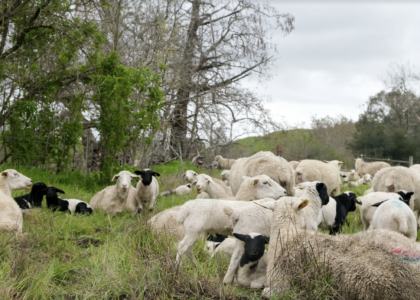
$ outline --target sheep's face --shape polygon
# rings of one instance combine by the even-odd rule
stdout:
[[[182,176],[182,178],[183,178],[188,182],[192,183],[193,182],[197,179],[198,174],[195,172],[191,170],[187,170]]]
[[[370,174],[366,174],[365,176],[364,174],[363,180],[364,178],[363,184],[370,184],[371,186],[372,180],[372,176]]]
[[[286,190],[279,184],[266,175],[259,175],[251,178],[244,176],[245,184],[250,184],[254,186],[255,190],[255,195],[257,199],[270,198],[274,199],[278,199],[281,197],[286,196]]]
[[[139,180],[141,179],[140,176],[130,173],[132,172],[126,171],[122,171],[116,175],[112,178],[112,181],[117,181],[117,185],[118,189],[124,191],[124,192],[128,191],[131,185],[131,180],[134,179]]]
[[[203,174],[201,174],[197,176],[196,188],[198,194],[201,194],[201,192],[206,192],[208,188],[209,185],[213,183],[213,182],[210,176]]]
[[[216,160],[212,162],[212,165],[214,169],[218,169],[220,165],[219,162],[220,161],[216,161]]]
[[[229,180],[230,171],[228,170],[226,170],[222,172],[221,175],[221,179],[224,180]]]
[[[243,267],[247,263],[256,261],[260,259],[264,255],[265,249],[265,245],[269,243],[269,238],[258,233],[252,233],[245,235],[236,233],[232,233],[234,237],[244,242],[245,243],[244,248],[244,253],[242,259],[241,257],[240,266]]]
[[[302,172],[298,171],[296,171],[296,176],[297,182],[302,182],[304,181],[303,174]]]
[[[10,190],[29,189],[31,188],[32,184],[32,180],[29,178],[20,173],[13,169],[8,169],[1,172],[1,176],[6,180]]]
[[[159,177],[160,175],[160,174],[149,169],[145,169],[142,171],[135,170],[135,174],[140,175],[142,179],[142,183],[146,186],[150,185],[153,179],[153,177]]]

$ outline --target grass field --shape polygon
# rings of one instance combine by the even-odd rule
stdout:
[[[199,267],[194,267],[187,262],[178,270],[175,265],[176,252],[173,241],[166,238],[155,238],[146,224],[151,215],[143,215],[138,219],[127,213],[111,217],[98,211],[91,216],[74,216],[66,213],[50,212],[46,208],[25,213],[23,230],[27,233],[25,237],[16,239],[6,233],[1,233],[0,242],[0,299],[258,299],[261,291],[223,285],[222,281],[229,262],[227,258],[217,257],[212,261],[203,249],[204,243],[199,241],[194,248]],[[35,181],[43,181],[66,191],[65,197],[87,201],[102,188],[95,184],[85,183],[83,176],[76,174],[55,175],[47,171],[36,169],[15,168]],[[181,175],[179,162],[173,162],[152,169],[162,174],[159,180],[161,191],[175,187],[179,184]],[[195,198],[197,194],[193,193],[187,196],[158,197],[155,213]],[[358,211],[348,216],[350,227],[344,227],[344,234],[352,233],[363,230],[360,215]],[[360,185],[354,192],[361,196],[368,187]],[[221,171],[213,171],[211,175],[219,178]],[[25,191],[13,192],[14,196],[24,194]],[[192,165],[188,164],[183,169],[195,169]],[[349,190],[343,186],[343,191]]]

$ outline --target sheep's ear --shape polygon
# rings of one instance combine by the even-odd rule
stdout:
[[[118,175],[114,175],[112,179],[111,180],[111,181],[115,181],[121,176]]]
[[[65,194],[65,192],[57,188],[56,187],[56,192],[60,193]]]
[[[254,179],[253,181],[253,185],[257,185],[259,181],[259,179]]]
[[[194,172],[194,175],[198,176],[198,173]]]
[[[269,244],[270,240],[270,238],[265,236],[263,236],[265,243],[265,244]]]
[[[309,204],[309,200],[302,200],[302,203],[299,204],[297,208],[297,210],[300,210],[307,206]]]
[[[360,199],[359,198],[355,198],[355,203],[361,205],[362,205],[362,203]]]
[[[406,194],[406,197],[411,197],[414,193],[415,192],[410,192]]]
[[[371,206],[375,207],[378,207],[385,202],[389,200],[386,200],[378,203],[376,203]]]
[[[246,236],[246,235],[235,233],[233,233],[233,236],[238,239],[244,242],[245,242]]]
[[[197,180],[196,180],[192,182],[191,186],[194,187],[196,186],[197,182]]]
[[[141,180],[141,177],[137,175],[131,175],[131,177],[132,179]]]
[[[8,176],[8,172],[6,171],[4,171],[0,174],[3,176],[7,177]]]
[[[142,171],[137,170],[133,172],[136,174],[142,176],[143,175],[143,171]]]
[[[339,160],[338,165],[342,165],[343,163],[344,162],[340,161]]]
[[[159,177],[160,175],[160,174],[156,172],[152,172],[152,175],[156,177]]]

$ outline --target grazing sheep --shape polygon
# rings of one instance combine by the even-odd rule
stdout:
[[[390,193],[398,191],[403,190],[410,192],[414,192],[412,199],[414,203],[414,210],[420,210],[420,190],[417,183],[420,178],[417,178],[417,174],[408,168],[399,166],[401,167],[390,167],[379,170],[373,180],[373,184],[372,186],[375,192],[386,192]]]
[[[376,173],[380,170],[384,168],[391,167],[388,163],[382,162],[373,162],[367,163],[361,158],[357,158],[355,162],[355,167],[358,174],[358,175],[363,176],[366,174],[369,174],[375,177]]]
[[[233,253],[236,246],[236,242],[235,238],[230,237],[226,237],[223,241],[218,242],[209,240],[206,242],[205,249],[208,253],[209,252],[211,258],[212,258],[218,253],[221,255],[232,256]]]
[[[289,161],[288,163],[292,168],[293,169],[295,170],[297,166],[300,162],[298,161]]]
[[[338,196],[330,197],[329,201],[327,205],[322,206],[321,211],[319,215],[319,223],[318,227],[325,230],[329,230],[330,235],[334,235],[341,232],[342,226],[345,224],[348,213],[356,210],[356,203],[360,205],[362,202],[358,201],[356,195],[351,192],[346,192]]]
[[[295,177],[296,184],[308,181],[316,181],[323,182],[327,186],[328,192],[330,196],[338,196],[340,193],[340,188],[341,182],[340,175],[338,169],[334,165],[320,161],[316,160],[303,160],[296,169],[296,179]]]
[[[41,207],[42,205],[43,196],[46,195],[46,191],[47,187],[45,183],[41,182],[37,182],[33,184],[33,185],[30,193],[18,197],[14,197],[15,201],[17,202],[21,208],[23,208],[19,203],[20,202],[24,204],[28,202],[30,206],[35,207]]]
[[[234,195],[236,195],[243,180],[243,176],[253,177],[259,175],[265,174],[282,186],[287,191],[287,195],[293,195],[294,191],[294,181],[293,170],[287,162],[287,161],[274,155],[272,152],[265,152],[261,151],[247,158],[238,159],[231,169],[229,181]]]
[[[263,288],[266,280],[267,258],[265,249],[265,245],[269,243],[269,238],[258,233],[252,233],[244,235],[243,234],[233,233],[234,237],[236,238],[244,244],[244,249],[242,257],[240,258],[240,262],[234,282],[244,287],[255,288]]]
[[[139,202],[138,210],[138,214],[140,214],[144,208],[148,205],[149,212],[153,211],[156,200],[159,194],[159,186],[158,182],[155,177],[160,175],[159,173],[151,171],[150,169],[145,169],[142,171],[135,170],[135,174],[140,175],[142,179],[138,182],[137,187],[137,199]]]
[[[198,195],[205,191],[209,196],[210,198],[215,199],[219,199],[234,198],[231,189],[222,181],[205,174],[201,174],[197,176],[197,182],[193,182],[193,185],[195,185]]]
[[[378,207],[371,206],[374,204],[383,201],[391,199],[399,199],[403,201],[408,201],[414,193],[411,192],[407,193],[403,191],[400,191],[397,193],[374,192],[358,198],[358,200],[363,203],[360,207],[360,213],[362,222],[364,226],[365,231],[370,227],[374,214]],[[412,208],[414,208],[413,201],[410,201]]]
[[[225,183],[227,185],[231,185],[229,184],[230,170],[224,170],[221,174],[221,178]]]
[[[169,191],[162,192],[161,195],[162,196],[168,196],[173,194],[184,195],[191,193],[192,189],[192,185],[190,184],[186,184],[188,185],[182,185],[173,190]]]
[[[51,186],[48,186],[46,190],[46,198],[47,206],[49,209],[56,210],[60,209],[60,204],[59,202],[57,193],[60,193],[65,194],[65,192],[55,187]]]
[[[416,218],[413,212],[410,208],[408,204],[398,199],[391,199],[372,205],[378,208],[374,213],[371,225],[369,229],[386,229],[392,231],[398,232],[402,234],[408,238],[416,242],[417,236],[417,223]]]
[[[100,209],[112,215],[125,211],[130,211],[136,216],[138,213],[139,202],[136,196],[137,190],[132,186],[131,181],[133,179],[140,180],[140,176],[133,174],[128,171],[122,171],[115,175],[112,179],[112,181],[117,181],[115,185],[106,187],[106,188],[94,195],[90,201],[90,204],[93,209]]]
[[[192,183],[197,180],[197,178],[198,174],[195,172],[191,170],[187,170],[182,176],[182,179],[186,180],[187,182]]]
[[[76,199],[63,199],[59,197],[58,198],[58,202],[60,206],[60,211],[68,211],[72,214],[76,214],[89,215],[93,213],[92,207],[87,203],[83,201]]]
[[[304,226],[305,220],[303,213],[308,202],[295,198],[286,197],[279,200],[275,207],[273,216],[268,256],[267,278],[263,296],[267,297],[288,294],[291,290],[301,271],[311,278],[321,270],[327,270],[329,277],[335,279],[330,282],[332,288],[337,291],[337,295],[345,295],[345,299],[359,299],[363,300],[378,299],[396,300],[401,299],[417,299],[420,286],[420,269],[418,263],[420,259],[420,245],[398,233],[385,230],[375,230],[348,235],[337,235],[333,236],[300,229]]]
[[[15,200],[10,196],[12,196],[11,191],[21,189],[30,189],[32,184],[32,180],[20,173],[13,169],[6,169],[0,173],[0,230],[14,231],[16,234],[20,234],[22,230],[23,221],[22,212]]]
[[[214,160],[212,164],[215,169],[230,169],[235,162],[237,160],[233,159],[226,159],[221,156],[222,155],[217,155]]]

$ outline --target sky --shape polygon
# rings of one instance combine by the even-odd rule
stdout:
[[[273,41],[277,47],[277,53],[273,53],[274,57],[271,80],[262,83],[253,77],[243,82],[244,86],[249,87],[259,95],[270,100],[265,106],[272,112],[272,116],[276,121],[303,128],[309,128],[312,116],[322,117],[344,115],[356,121],[368,99],[385,88],[383,81],[391,62],[408,63],[420,72],[420,2],[416,4],[412,1],[351,1],[302,1],[268,0],[280,12],[290,12],[295,18],[295,28],[287,37],[279,30],[271,31]]]

